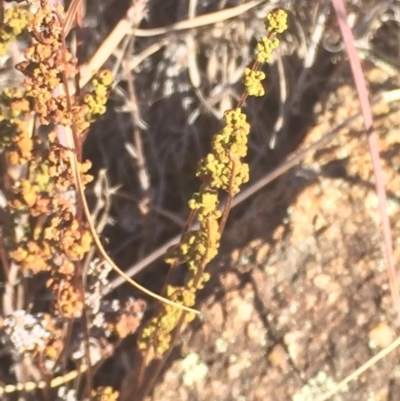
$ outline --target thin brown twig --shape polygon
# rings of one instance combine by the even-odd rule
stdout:
[[[135,152],[135,169],[137,170],[138,180],[140,184],[140,187],[144,194],[144,196],[148,196],[148,192],[150,188],[150,180],[147,165],[145,154],[143,150],[143,141],[141,133],[138,126],[138,122],[141,121],[139,110],[139,106],[134,85],[134,78],[127,64],[128,60],[123,63],[125,75],[126,74],[129,99],[131,106],[131,110],[133,129],[133,140]]]
[[[64,21],[63,30],[64,35],[66,38],[73,27],[76,22],[76,16],[78,12],[79,8],[83,9],[83,4],[82,0],[72,0],[68,9],[66,13],[66,16]]]
[[[79,288],[80,300],[83,306],[82,313],[82,321],[84,337],[85,361],[87,363],[88,367],[86,374],[87,378],[86,385],[86,394],[91,401],[92,397],[93,376],[91,362],[89,338],[89,327],[87,310],[85,296],[85,290],[83,274],[83,265],[81,261],[76,262],[76,270],[75,279]],[[76,160],[80,160],[82,153],[82,145],[78,139],[78,133],[75,121],[76,120],[72,119],[71,129],[73,141],[75,145],[74,149]],[[66,100],[68,109],[72,115],[72,98],[70,95],[67,74],[66,70],[64,68],[63,73],[62,80],[66,96]],[[77,217],[79,224],[80,230],[83,230],[84,200],[82,197],[78,197]],[[67,65],[67,49],[65,32],[63,31],[61,35],[61,39],[62,47],[61,52],[64,65]],[[78,14],[79,7],[77,6],[75,13]],[[61,22],[62,20],[59,15],[56,13]],[[79,91],[79,86],[77,86],[77,90]],[[78,176],[80,174],[78,170]]]
[[[5,278],[6,282],[8,280],[9,272],[10,271],[9,260],[8,259],[3,236],[0,236],[0,260]]]

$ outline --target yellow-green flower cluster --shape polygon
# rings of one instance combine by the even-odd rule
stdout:
[[[265,26],[268,33],[278,34],[282,33],[287,30],[288,27],[287,22],[287,13],[283,10],[278,8],[267,14]]]
[[[180,243],[171,247],[167,253],[166,262],[174,266],[180,263],[187,262],[191,276],[186,284],[186,288],[179,288],[169,287],[167,294],[169,300],[191,307],[195,304],[195,292],[203,287],[205,282],[209,280],[210,275],[204,272],[205,266],[217,255],[220,243],[219,221],[221,217],[221,213],[218,209],[219,202],[217,189],[222,189],[232,195],[238,191],[243,182],[248,181],[248,166],[240,160],[247,154],[247,135],[250,128],[245,116],[239,108],[225,112],[225,128],[216,135],[213,141],[213,152],[208,155],[199,163],[198,174],[204,182],[199,192],[194,194],[189,203],[190,209],[195,212],[200,225],[198,230],[185,232]],[[171,333],[179,321],[182,311],[169,305],[163,305],[162,313],[150,321],[142,331],[139,341],[140,349],[146,349],[151,345],[159,356],[169,348],[171,339]],[[191,319],[194,317],[187,314],[186,319]]]
[[[287,14],[284,10],[280,9],[276,9],[268,14],[265,23],[268,34],[260,39],[256,47],[256,60],[260,63],[269,63],[272,59],[272,54],[274,50],[278,47],[279,43],[279,39],[272,36],[284,32],[287,28]]]
[[[113,80],[111,71],[107,70],[100,71],[101,72],[94,74],[90,83],[94,89],[84,95],[81,104],[76,104],[73,108],[73,112],[75,120],[76,129],[80,134],[85,132],[90,126],[90,125],[106,112],[106,105]]]
[[[273,50],[277,48],[279,44],[279,40],[276,38],[262,37],[264,38],[261,38],[256,47],[256,58],[258,62],[263,63],[268,63],[272,61],[272,56]]]
[[[203,267],[207,264],[217,255],[220,242],[219,221],[222,213],[217,209],[219,204],[217,193],[204,185],[199,193],[195,193],[189,202],[189,206],[193,211],[197,211],[197,217],[201,227],[197,230],[191,231],[184,233],[181,241],[169,249],[165,258],[166,262],[172,265],[176,265],[187,261],[189,270],[193,278],[196,277],[196,285],[192,279],[187,284],[189,288],[201,289],[209,277],[206,273],[201,275]]]
[[[173,247],[168,254],[167,262],[174,263],[188,262],[188,267],[196,281],[189,281],[188,286],[193,285],[200,289],[209,276],[202,274],[204,267],[217,255],[220,243],[219,220],[222,214],[218,209],[219,202],[217,189],[221,189],[232,195],[238,192],[240,186],[248,180],[248,165],[240,160],[247,154],[247,137],[250,127],[246,120],[246,116],[238,109],[234,109],[225,113],[224,117],[226,125],[214,138],[212,146],[213,151],[200,161],[197,174],[204,182],[199,192],[194,194],[189,203],[189,208],[194,211],[200,224],[200,228],[195,231],[190,231],[184,234],[180,243]]]
[[[86,94],[83,99],[83,104],[89,106],[86,114],[86,118],[89,123],[91,123],[106,112],[106,105],[111,86],[113,82],[112,72],[108,70],[104,70],[94,76],[91,82],[93,89],[91,92]]]
[[[115,390],[112,387],[109,386],[105,387],[100,387],[95,390],[92,390],[91,395],[91,399],[94,401],[118,401],[119,397],[119,392]]]
[[[185,231],[179,243],[169,248],[165,261],[173,267],[186,262],[190,273],[185,287],[168,287],[166,296],[173,301],[190,307],[194,306],[196,293],[209,280],[210,275],[204,272],[205,267],[217,254],[219,249],[221,234],[229,208],[221,212],[218,207],[219,203],[218,190],[226,191],[231,199],[249,179],[249,164],[242,162],[248,151],[247,143],[250,126],[241,108],[247,96],[261,96],[265,93],[261,81],[266,78],[264,73],[257,70],[259,63],[271,60],[272,51],[277,47],[279,40],[270,36],[286,29],[286,14],[281,10],[275,10],[267,16],[268,28],[268,35],[261,39],[257,47],[257,57],[252,68],[247,68],[244,73],[244,80],[246,91],[237,107],[224,113],[225,127],[213,137],[211,152],[202,159],[199,163],[196,175],[203,181],[199,191],[195,193],[189,203],[191,213],[188,222],[192,223],[192,217],[196,217],[199,224],[198,230]],[[150,321],[142,331],[139,341],[140,349],[146,350],[151,347],[157,356],[161,356],[171,345],[171,334],[181,320],[182,310],[168,305],[162,305],[159,314]],[[186,314],[186,319],[190,320],[194,317]]]
[[[247,67],[244,72],[244,84],[246,88],[247,94],[250,96],[254,96],[258,97],[263,96],[265,92],[262,82],[266,76],[264,72],[260,71],[255,71]]]
[[[68,103],[65,95],[57,93],[64,76],[71,79],[76,73],[76,61],[70,52],[63,48],[63,43],[61,39],[62,23],[58,16],[63,14],[63,10],[60,4],[51,5],[47,1],[41,0],[38,8],[27,28],[29,33],[35,40],[24,52],[26,60],[16,66],[25,76],[24,85],[26,98],[30,100],[34,110],[42,125],[53,123],[67,126],[71,126],[73,117],[68,107]]]
[[[7,148],[8,152],[8,162],[12,165],[23,163],[29,160],[32,149],[32,140],[29,135],[27,125],[25,121],[31,111],[29,102],[25,98],[21,90],[5,88],[0,96],[0,148]]]
[[[93,91],[86,96],[67,99],[62,86],[77,70],[75,57],[64,47],[62,36],[64,13],[61,5],[42,0],[36,3],[38,9],[28,25],[27,30],[34,40],[25,52],[26,60],[18,65],[19,70],[25,74],[24,90],[4,90],[0,100],[0,144],[3,148],[8,168],[20,172],[12,177],[8,199],[10,221],[9,226],[18,228],[10,231],[6,244],[11,259],[19,266],[22,273],[32,275],[49,272],[47,284],[55,294],[55,307],[62,315],[73,318],[80,315],[83,305],[76,283],[76,267],[92,246],[92,237],[88,228],[79,217],[74,174],[71,166],[70,151],[59,145],[57,135],[64,132],[62,128],[52,131],[46,136],[40,136],[34,129],[32,116],[33,110],[42,124],[74,126],[79,140],[94,119],[105,112],[105,105],[112,80],[110,71],[99,72],[92,79]],[[77,163],[83,186],[93,178],[87,173],[91,166],[89,162]]]
[[[214,138],[212,145],[213,151],[200,161],[197,173],[198,176],[211,187],[217,189],[221,189],[232,195],[238,192],[240,186],[248,181],[249,175],[249,169],[247,164],[240,161],[247,153],[247,137],[251,126],[246,122],[246,116],[239,107],[228,111],[224,114],[225,126]]]
[[[7,9],[4,16],[4,25],[0,31],[0,56],[4,56],[7,52],[9,43],[15,40],[26,28],[32,16],[32,14],[24,7],[18,6],[14,6]]]
[[[183,312],[182,310],[170,305],[162,304],[162,309],[159,316],[153,318],[148,322],[139,335],[138,348],[142,350],[148,349],[150,346],[153,347],[156,357],[160,358],[170,347],[173,331],[178,324]],[[191,307],[195,304],[195,290],[182,287],[178,287],[168,286],[166,296],[172,301],[176,303]],[[185,321],[190,322],[195,317],[190,313],[185,315]]]
[[[207,187],[202,191],[194,194],[192,198],[189,202],[189,208],[193,210],[198,210],[198,220],[201,221],[212,212],[215,211],[219,202],[218,197],[216,191],[210,191]]]

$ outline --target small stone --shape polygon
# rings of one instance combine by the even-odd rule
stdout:
[[[382,348],[386,347],[392,343],[394,338],[394,334],[393,331],[386,322],[381,322],[375,327],[369,331],[368,335],[370,348]]]
[[[284,349],[281,345],[276,345],[269,354],[268,356],[268,360],[274,368],[275,366],[283,371],[286,371],[288,364],[287,359],[287,355]]]
[[[329,284],[331,279],[329,275],[325,274],[318,274],[313,280],[314,285],[318,288],[322,290],[326,290]]]
[[[227,368],[227,375],[228,379],[232,380],[236,380],[242,377],[243,373],[249,368],[251,364],[250,359],[250,353],[246,351],[242,351],[239,355],[232,355],[229,359],[229,365]]]
[[[245,334],[249,340],[250,340],[257,344],[264,345],[266,344],[267,340],[267,334],[265,329],[261,321],[253,321],[248,323],[245,329]]]
[[[261,264],[265,262],[266,260],[267,255],[270,249],[270,245],[268,244],[262,244],[258,249],[256,253],[255,261],[257,264]]]
[[[287,347],[290,356],[295,362],[301,353],[303,348],[300,342],[303,335],[302,332],[298,331],[294,331],[286,334],[285,335],[283,340]]]
[[[231,255],[231,259],[232,263],[237,263],[238,259],[239,259],[240,253],[238,249],[236,249],[232,251]]]
[[[327,227],[328,223],[324,216],[320,213],[318,213],[314,218],[313,225],[314,223],[314,230],[317,231],[321,231],[325,228]]]

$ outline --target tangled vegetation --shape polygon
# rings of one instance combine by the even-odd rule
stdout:
[[[1,320],[1,339],[8,352],[17,355],[17,361],[27,357],[43,371],[51,373],[49,380],[0,386],[0,394],[59,387],[57,395],[61,398],[108,400],[118,400],[118,392],[109,387],[93,387],[91,372],[96,363],[112,355],[120,341],[138,329],[145,310],[145,301],[130,298],[124,301],[104,299],[103,292],[108,284],[108,275],[114,266],[103,254],[97,235],[92,229],[91,217],[86,211],[86,200],[81,196],[84,188],[94,178],[90,175],[91,161],[82,160],[82,147],[91,124],[104,114],[113,79],[109,70],[94,72],[87,89],[80,91],[75,79],[79,72],[78,60],[67,47],[66,16],[63,7],[45,0],[30,0],[13,4],[5,11],[0,36],[0,52],[5,55],[9,44],[22,36],[30,42],[24,53],[25,59],[15,67],[25,76],[21,86],[3,89],[0,101],[0,142],[3,171],[3,185],[7,202],[1,228],[1,260],[4,283],[20,280],[28,284],[38,278],[42,278],[53,302],[46,310],[32,313],[16,300],[15,287],[6,283],[5,293],[9,298],[3,309],[9,312]],[[180,242],[168,250],[165,260],[173,268],[185,262],[189,275],[184,286],[175,286],[167,281],[162,295],[165,299],[139,331],[138,348],[143,355],[142,374],[153,359],[160,360],[171,350],[183,324],[193,321],[196,296],[212,273],[205,270],[210,261],[217,255],[233,198],[249,178],[249,168],[245,161],[248,137],[251,127],[242,109],[247,96],[263,96],[265,73],[257,70],[260,64],[269,62],[273,51],[279,44],[278,35],[287,29],[287,14],[278,8],[266,17],[266,34],[257,45],[256,58],[251,68],[246,68],[243,79],[245,91],[236,108],[225,111],[224,126],[213,138],[210,153],[200,160],[196,175],[203,183],[189,201],[190,215]],[[87,385],[81,395],[69,393],[64,384],[87,371]],[[74,361],[76,369],[65,373],[63,360],[67,357]],[[80,332],[72,345],[67,342],[79,321]],[[98,248],[98,258],[86,259],[92,248]],[[222,207],[221,197],[225,192],[227,199]],[[196,221],[199,228],[192,228]],[[35,312],[41,308],[35,305]]]

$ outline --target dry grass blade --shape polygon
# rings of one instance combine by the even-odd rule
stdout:
[[[227,9],[199,16],[178,22],[170,26],[150,29],[134,29],[135,36],[142,37],[151,37],[156,36],[202,27],[231,19],[239,16],[245,13],[266,1],[264,0],[253,0]]]
[[[379,153],[376,133],[373,127],[373,118],[366,84],[359,57],[354,42],[354,37],[350,27],[347,21],[347,14],[343,0],[331,0],[335,10],[345,46],[348,56],[356,88],[360,102],[366,130],[368,134],[368,140],[376,183],[375,183],[377,194],[379,198],[379,203],[387,265],[388,278],[395,307],[397,308],[400,319],[400,296],[397,286],[396,273],[394,264],[394,260],[392,238],[389,219],[387,211],[387,200],[382,170],[380,164],[380,157]]]
[[[395,341],[381,351],[370,359],[335,386],[332,390],[320,397],[317,401],[326,401],[336,394],[342,390],[346,388],[347,384],[356,379],[367,370],[373,366],[379,361],[385,357],[390,353],[400,346],[400,336]]]
[[[67,36],[73,27],[74,26],[75,18],[79,8],[80,6],[82,9],[83,3],[82,5],[82,0],[72,0],[68,9],[65,20],[63,29],[64,31],[64,35]]]
[[[204,15],[199,16],[179,22],[170,26],[151,29],[140,29],[133,26],[133,19],[135,15],[135,10],[136,6],[134,3],[127,12],[125,17],[119,22],[107,38],[103,42],[97,51],[89,62],[81,68],[81,72],[80,87],[83,87],[89,80],[94,70],[98,70],[108,59],[124,37],[133,32],[136,37],[148,37],[159,36],[167,34],[206,26],[237,17],[265,2],[265,0],[254,0],[231,8]]]

